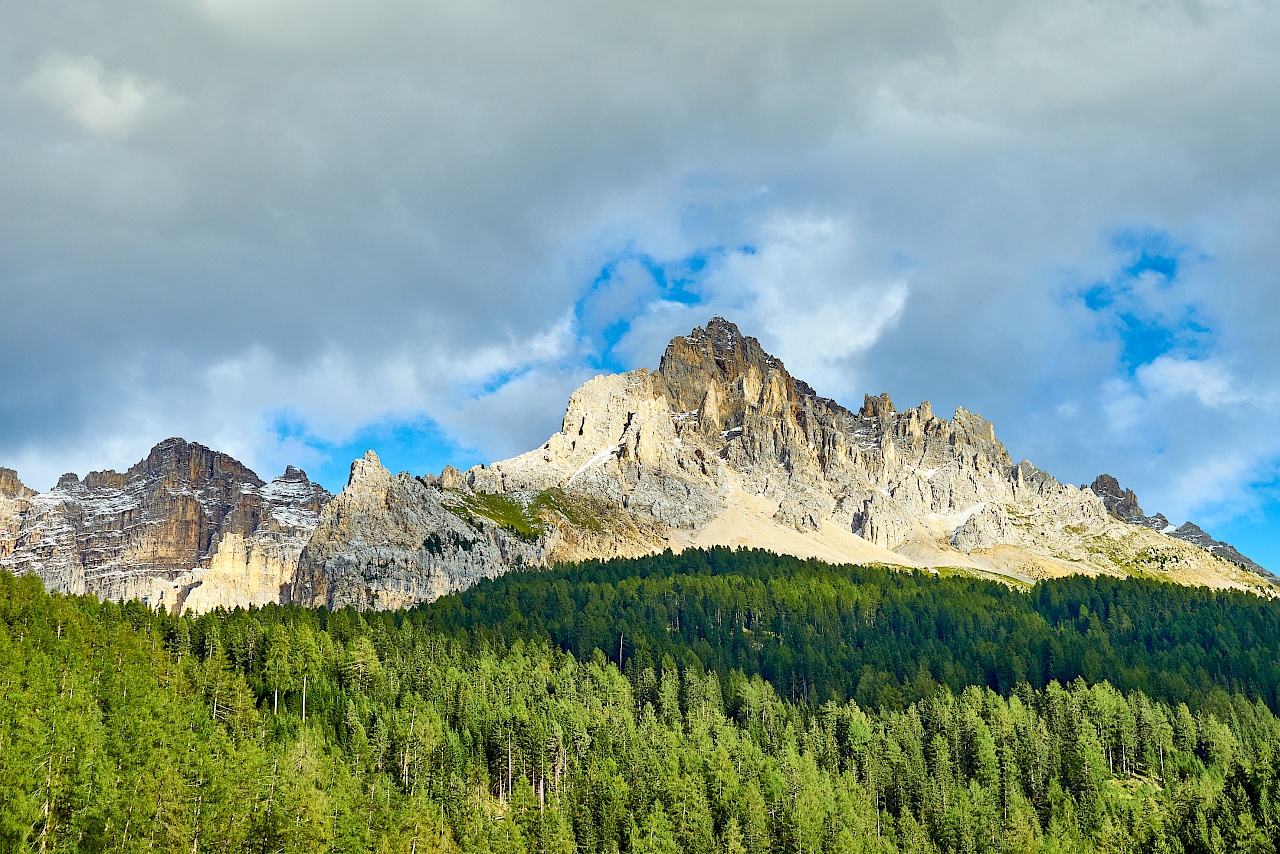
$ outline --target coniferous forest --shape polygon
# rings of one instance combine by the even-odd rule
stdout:
[[[514,574],[413,610],[391,613],[311,611],[288,606],[180,617],[141,606],[46,594],[37,578],[0,575],[0,851],[363,852],[504,851],[657,852],[1028,851],[1280,852],[1280,723],[1276,713],[1280,606],[1267,600],[1147,582],[1076,578],[1041,583],[1028,593],[977,580],[825,565],[760,553],[713,550]]]

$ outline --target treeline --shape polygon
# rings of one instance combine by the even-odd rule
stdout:
[[[1194,709],[1080,680],[1039,689],[1021,682],[1006,696],[972,685],[956,693],[943,686],[903,708],[867,708],[854,701],[813,703],[786,701],[759,675],[677,666],[672,657],[624,675],[599,650],[581,660],[542,641],[503,643],[422,625],[421,615],[312,611],[280,606],[187,618],[83,598],[46,595],[36,579],[0,575],[0,851],[432,852],[845,852],[1132,851],[1189,852],[1276,851],[1280,842],[1280,720],[1260,701],[1209,690]]]
[[[1041,582],[1029,593],[981,579],[832,565],[764,552],[717,549],[555,568],[547,572],[510,574],[415,609],[405,619],[460,638],[481,637],[507,645],[515,640],[546,640],[584,659],[597,649],[628,671],[656,668],[666,655],[680,665],[761,675],[785,697],[817,704],[854,698],[862,707],[900,709],[944,686],[957,694],[969,685],[987,686],[1006,696],[1021,681],[1041,688],[1054,680],[1065,684],[1079,677],[1091,684],[1105,679],[1122,691],[1139,690],[1152,698],[1193,705],[1215,690],[1245,694],[1280,710],[1280,604],[1247,593],[1186,587],[1149,580],[1075,576]]]

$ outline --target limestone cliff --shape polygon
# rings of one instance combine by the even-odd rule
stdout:
[[[36,492],[23,485],[19,479],[16,470],[0,467],[0,498],[17,499],[32,497]]]
[[[299,569],[289,594],[295,602],[315,606],[391,609],[430,600],[497,575],[512,567],[544,564],[548,550],[545,536],[527,535],[482,516],[467,513],[464,502],[442,487],[427,484],[405,473],[392,476],[372,451],[352,464],[347,487],[324,508],[317,529],[302,554]]]
[[[82,480],[74,474],[64,475],[52,491],[0,499],[0,569],[39,574],[49,589],[113,599],[137,598],[156,606],[197,611],[282,601],[293,581],[297,560],[330,496],[295,467],[268,484],[231,457],[177,438],[156,445],[145,459],[122,474],[111,470],[91,473]]]
[[[761,548],[829,561],[927,568],[946,567],[1023,582],[1066,573],[1142,574],[1187,583],[1275,592],[1272,575],[1189,524],[1173,531],[1163,516],[1145,517],[1133,493],[1104,475],[1090,489],[1064,484],[1027,462],[1014,463],[989,421],[961,407],[940,419],[927,402],[899,411],[888,395],[866,396],[857,412],[821,396],[730,322],[719,318],[669,343],[657,369],[594,378],[571,395],[560,430],[536,450],[490,465],[418,477],[388,472],[373,452],[353,463],[347,487],[333,499],[293,467],[269,485],[230,457],[177,439],[165,441],[129,471],[65,476],[52,491],[34,495],[11,470],[0,469],[0,568],[39,573],[50,588],[201,611],[276,601],[328,607],[395,608],[433,599],[518,567],[717,545]]]
[[[1167,518],[1161,513],[1149,516],[1144,513],[1133,490],[1122,488],[1116,478],[1108,474],[1103,474],[1098,476],[1088,488],[1101,498],[1108,512],[1127,522],[1167,533],[1173,530]]]
[[[826,560],[922,567],[952,567],[1024,581],[1075,572],[1154,575],[1176,581],[1271,590],[1266,581],[1188,543],[1114,516],[1096,491],[1064,484],[1027,462],[1014,464],[989,421],[960,407],[949,420],[935,416],[928,402],[900,412],[887,395],[867,396],[857,412],[819,395],[731,322],[718,318],[669,344],[657,370],[596,377],[571,395],[560,431],[532,452],[463,473],[449,467],[438,477],[391,476],[372,458],[356,462],[348,488],[331,504],[305,553],[293,596],[312,604],[390,606],[428,599],[520,565],[722,544],[763,548]]]

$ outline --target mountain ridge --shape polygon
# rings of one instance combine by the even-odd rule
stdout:
[[[344,530],[342,507],[357,501],[340,492],[319,524],[326,550],[304,549],[299,577],[361,577],[366,588],[409,589],[426,581],[458,590],[480,578],[468,565],[462,540],[437,544],[438,552],[413,554],[414,538],[429,538],[432,524],[447,525],[455,538],[465,534],[450,520],[463,519],[475,538],[506,554],[523,538],[543,548],[539,565],[592,558],[637,556],[662,550],[712,546],[756,547],[835,562],[879,563],[911,568],[953,567],[1022,583],[1067,573],[1148,574],[1180,582],[1271,591],[1270,583],[1179,539],[1115,518],[1094,492],[1062,483],[1025,461],[1014,464],[989,421],[959,406],[950,420],[936,417],[928,403],[899,412],[888,395],[867,396],[857,412],[818,394],[732,323],[718,318],[669,343],[656,370],[597,376],[572,393],[559,431],[538,448],[506,460],[416,479],[423,491],[389,508],[380,520],[405,546],[389,564],[356,529]],[[294,591],[298,601],[337,607],[352,601],[321,588]],[[424,506],[443,517],[432,523],[420,515]],[[579,503],[600,508],[592,513],[574,512]],[[616,527],[600,537],[602,518]]]
[[[296,569],[297,558],[331,496],[292,465],[270,484],[230,456],[176,437],[157,444],[144,459],[122,473],[109,470],[91,472],[82,479],[73,473],[64,474],[52,490],[0,495],[0,569],[38,573],[50,589],[73,593],[89,593],[105,599],[139,599],[152,606],[199,611],[280,601]]]
[[[11,470],[0,470],[0,568],[39,573],[49,588],[197,610],[277,601],[329,607],[394,608],[425,602],[512,569],[713,546],[751,547],[836,563],[879,564],[936,571],[948,567],[1021,584],[1072,573],[1151,576],[1184,583],[1275,592],[1270,573],[1190,523],[1173,531],[1166,518],[1144,516],[1135,495],[1106,474],[1083,488],[1062,483],[1027,461],[1014,463],[989,420],[958,406],[950,419],[936,417],[929,402],[899,411],[888,394],[866,395],[857,412],[821,395],[731,322],[719,317],[668,343],[657,368],[594,377],[570,396],[560,430],[529,453],[462,471],[448,465],[439,475],[391,474],[372,451],[352,463],[347,486],[334,497],[292,467],[269,485],[236,460],[194,443],[166,439],[129,471],[66,475],[46,494],[26,489]]]
[[[1132,489],[1122,489],[1117,479],[1108,474],[1102,474],[1088,487],[1102,498],[1109,512],[1127,522],[1160,531],[1174,538],[1188,542],[1258,575],[1274,579],[1276,575],[1238,551],[1235,547],[1228,543],[1216,540],[1190,520],[1179,526],[1172,525],[1164,514],[1158,513],[1149,516],[1144,513]]]

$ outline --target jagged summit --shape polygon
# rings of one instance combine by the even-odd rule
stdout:
[[[196,488],[211,484],[224,485],[250,483],[260,487],[264,482],[253,472],[229,455],[212,450],[203,445],[174,437],[155,445],[144,460],[131,467],[125,475],[130,478],[139,476],[158,477],[175,482],[187,483]]]
[[[1218,541],[1191,522],[1186,522],[1181,526],[1173,526],[1161,512],[1151,516],[1145,515],[1132,489],[1122,489],[1117,479],[1109,474],[1099,475],[1089,488],[1102,499],[1108,511],[1124,521],[1152,529],[1201,548],[1251,572],[1269,578],[1275,578],[1274,574],[1268,571],[1227,543]]]
[[[110,469],[91,472],[82,479],[69,472],[48,493],[21,495],[0,507],[0,568],[40,574],[49,588],[78,593],[90,592],[106,598],[139,598],[152,604],[197,610],[281,601],[282,579],[291,584],[298,556],[331,496],[293,466],[269,484],[231,456],[179,438],[170,438],[154,446],[145,458],[122,473]]]
[[[113,489],[125,489],[128,484],[145,482],[153,487],[180,488],[220,491],[237,489],[242,484],[250,484],[256,487],[265,484],[257,475],[231,456],[175,436],[156,444],[145,458],[122,473],[110,469],[90,472],[82,479],[75,473],[67,473],[61,476],[55,488],[63,491]]]
[[[20,480],[16,471],[9,468],[0,467],[0,496],[10,498],[25,498],[35,494],[35,491],[25,486]]]
[[[947,566],[1027,580],[1075,572],[1148,572],[1187,582],[1248,587],[1262,582],[1184,542],[1115,518],[1095,492],[1062,483],[1025,460],[1015,465],[990,421],[960,406],[949,420],[936,416],[928,402],[900,411],[887,394],[867,395],[857,413],[816,393],[750,336],[721,316],[669,342],[656,369],[593,378],[570,396],[560,431],[528,454],[461,472],[449,465],[439,476],[393,476],[368,456],[353,465],[351,482],[327,509],[311,545],[302,556],[294,598],[314,605],[386,605],[412,602],[464,586],[510,566],[650,553],[666,548],[719,545],[748,546],[835,561],[923,567]],[[476,553],[495,556],[477,565]]]
[[[936,416],[928,402],[900,410],[887,394],[866,395],[856,412],[818,394],[731,322],[720,316],[669,343],[656,370],[595,377],[572,393],[559,431],[524,455],[463,471],[448,465],[439,476],[392,475],[372,450],[353,462],[345,490],[333,499],[293,466],[268,484],[228,455],[177,438],[164,441],[128,471],[65,475],[51,492],[35,495],[0,469],[0,568],[39,573],[48,587],[198,610],[278,601],[335,607],[395,608],[435,598],[514,568],[716,545],[759,548],[834,562],[953,568],[1025,582],[1066,573],[1146,574],[1174,581],[1275,592],[1263,570],[1190,524],[1170,532],[1164,516],[1146,517],[1132,492],[1105,475],[1087,489],[1061,483],[1026,460],[1015,464],[988,419],[959,406],[949,419]]]
[[[718,384],[720,391],[728,391],[730,402],[741,403],[743,397],[750,397],[764,384],[772,380],[777,384],[769,389],[775,403],[799,404],[803,400],[811,400],[823,407],[848,414],[847,410],[830,400],[819,396],[808,384],[791,376],[780,359],[766,352],[756,338],[743,335],[735,324],[717,315],[704,327],[697,327],[687,336],[676,336],[667,346],[656,372],[665,380],[667,398],[680,412],[702,408],[699,397]],[[735,384],[740,386],[736,395],[732,390]]]
[[[1104,504],[1109,512],[1129,523],[1143,526],[1169,534],[1174,530],[1165,516],[1158,513],[1152,516],[1145,515],[1132,489],[1123,489],[1116,478],[1108,474],[1102,474],[1088,487],[1103,500]]]

